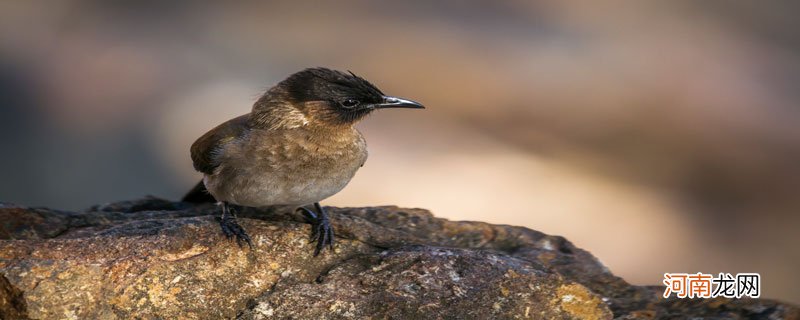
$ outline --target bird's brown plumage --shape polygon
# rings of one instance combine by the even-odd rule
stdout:
[[[311,68],[294,74],[270,89],[254,104],[251,112],[223,123],[200,137],[191,147],[191,156],[195,169],[205,174],[202,183],[184,197],[184,201],[199,202],[210,201],[208,194],[203,193],[203,186],[214,199],[222,204],[221,229],[226,236],[235,237],[239,243],[253,244],[244,230],[229,213],[228,204],[256,207],[272,205],[301,205],[314,204],[316,211],[300,208],[312,224],[312,237],[317,241],[315,256],[325,246],[333,246],[333,230],[325,212],[318,202],[342,190],[367,159],[366,144],[360,132],[352,126],[373,110],[385,108],[424,108],[421,104],[409,100],[384,95],[379,89],[364,79],[355,75],[323,68]]]
[[[360,133],[353,126],[331,125],[319,123],[307,123],[303,125],[289,125],[278,128],[265,128],[254,126],[243,116],[227,122],[212,130],[196,141],[192,148],[196,167],[205,170],[204,182],[209,192],[218,200],[246,206],[291,205],[304,205],[317,202],[338,192],[347,184],[367,157],[366,144]]]
[[[214,157],[225,144],[243,136],[249,128],[248,124],[250,115],[246,114],[227,121],[209,131],[195,141],[191,147],[190,152],[194,167],[196,170],[205,174],[212,174],[214,170],[220,164]]]

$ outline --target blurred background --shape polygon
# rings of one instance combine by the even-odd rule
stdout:
[[[213,126],[250,110],[253,101],[266,89],[293,72],[313,65],[350,70],[372,81],[387,93],[420,101],[429,108],[423,111],[388,110],[375,113],[359,125],[370,146],[370,159],[346,189],[323,204],[341,206],[395,205],[427,208],[443,218],[520,225],[563,236],[594,254],[614,272],[635,284],[660,284],[665,272],[760,272],[764,296],[800,304],[800,21],[797,1],[625,1],[595,2],[535,1],[484,2],[450,1],[403,2],[249,3],[180,1],[19,1],[0,1],[0,201],[70,209],[150,194],[175,200],[202,177],[191,168],[190,143]]]

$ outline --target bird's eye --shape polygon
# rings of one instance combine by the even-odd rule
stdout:
[[[341,105],[346,108],[351,108],[356,106],[360,103],[358,100],[354,99],[346,99],[341,102]]]

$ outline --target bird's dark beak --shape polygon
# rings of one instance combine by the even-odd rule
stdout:
[[[383,96],[384,99],[382,103],[376,104],[375,103],[374,108],[378,109],[385,108],[409,108],[424,109],[425,107],[421,104],[414,101],[396,97],[388,96]]]

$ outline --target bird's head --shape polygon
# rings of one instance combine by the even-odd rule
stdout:
[[[422,104],[409,100],[385,95],[381,90],[366,80],[350,72],[346,73],[325,68],[310,68],[293,74],[268,91],[265,96],[271,103],[264,104],[263,108],[274,108],[281,100],[297,110],[287,110],[291,112],[299,112],[309,121],[322,122],[329,125],[352,125],[374,110],[386,108],[424,108]],[[272,116],[280,116],[273,113]],[[260,107],[257,102],[256,108]]]

